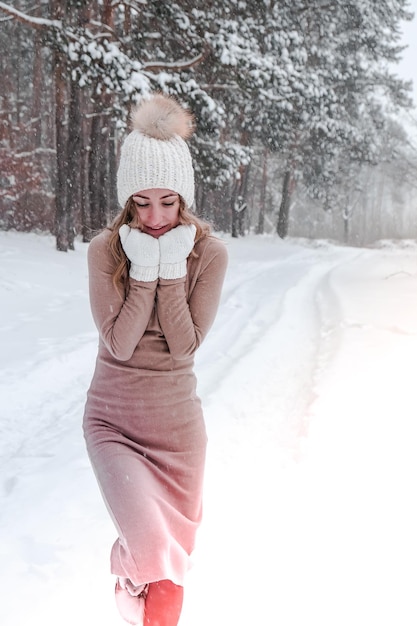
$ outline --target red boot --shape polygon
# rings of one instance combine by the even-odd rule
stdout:
[[[183,601],[183,587],[176,585],[169,580],[164,580],[151,583],[150,582],[146,596],[144,626],[177,626],[180,617]]]

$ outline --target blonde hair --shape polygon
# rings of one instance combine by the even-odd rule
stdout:
[[[141,229],[142,225],[139,218],[136,204],[131,196],[127,201],[124,208],[116,217],[112,223],[108,228],[112,231],[109,241],[109,245],[112,255],[116,262],[116,267],[112,277],[113,283],[118,291],[122,290],[127,294],[129,286],[129,276],[130,262],[125,253],[120,242],[119,229],[123,224],[127,224],[132,227]],[[183,198],[179,195],[179,224],[194,224],[196,228],[195,243],[212,233],[210,225],[193,214],[187,207]],[[192,254],[196,256],[196,254],[193,250]]]

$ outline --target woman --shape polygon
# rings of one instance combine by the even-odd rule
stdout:
[[[225,245],[210,234],[208,225],[196,218],[189,209],[194,200],[194,174],[190,153],[185,140],[193,131],[193,117],[173,99],[157,95],[142,103],[132,114],[133,129],[123,143],[117,179],[118,200],[123,209],[112,225],[91,241],[88,253],[91,310],[99,333],[99,346],[95,372],[88,394],[84,419],[84,431],[89,455],[102,493],[119,535],[111,551],[111,572],[116,575],[116,603],[123,618],[130,623],[151,626],[176,626],[181,612],[184,580],[201,515],[202,488],[206,443],[205,427],[193,369],[193,357],[215,318],[227,263]]]

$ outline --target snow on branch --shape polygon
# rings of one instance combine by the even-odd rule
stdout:
[[[189,69],[197,65],[206,58],[209,53],[209,49],[207,46],[204,51],[193,58],[187,61],[179,62],[157,63],[151,62],[143,64],[143,69],[152,72],[157,72],[165,70],[169,70],[174,72],[178,72],[187,69]]]
[[[28,15],[19,11],[13,7],[6,3],[0,1],[0,9],[10,16],[14,18],[20,22],[35,28],[41,29],[48,28],[61,29],[62,25],[61,21],[57,20],[53,20],[41,18],[36,17]]]

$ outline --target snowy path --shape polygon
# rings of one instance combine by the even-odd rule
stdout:
[[[415,489],[417,473],[416,444],[417,395],[414,382],[417,357],[417,246],[361,250],[323,244],[315,246],[260,237],[229,242],[231,262],[218,318],[196,362],[210,440],[206,482],[205,515],[186,592],[182,626],[269,624],[273,626],[416,625],[417,619],[415,596],[417,559]],[[122,624],[114,607],[107,555],[115,534],[100,499],[86,455],[80,428],[84,400],[94,364],[96,341],[86,298],[85,245],[70,255],[55,254],[50,238],[0,233],[0,292],[6,305],[0,329],[2,355],[0,359],[1,539],[0,579],[3,591],[0,619],[3,626],[91,624],[105,626]]]

